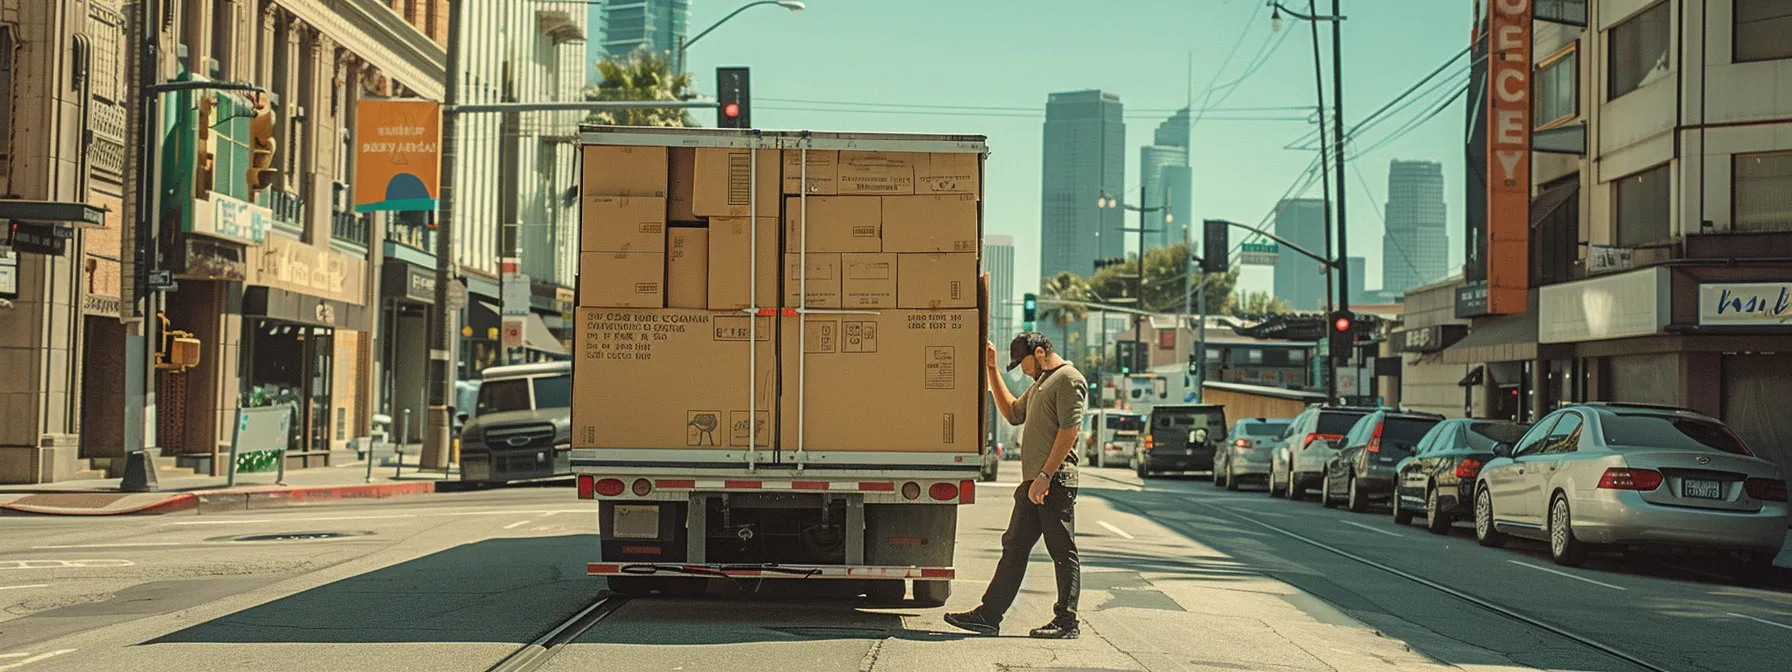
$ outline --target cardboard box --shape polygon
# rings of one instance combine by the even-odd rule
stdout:
[[[868,196],[822,196],[804,198],[787,198],[784,216],[787,252],[800,252],[805,229],[802,224],[805,213],[803,204],[806,200],[807,252],[846,253],[881,252],[881,198]]]
[[[978,278],[977,255],[969,253],[914,253],[898,255],[897,292],[897,307],[907,309],[930,309],[975,308],[977,304],[977,282]]]
[[[668,230],[667,243],[667,254],[666,305],[670,308],[707,309],[709,254],[709,229],[705,227],[673,227]]]
[[[884,197],[882,206],[883,236],[883,252],[975,252],[979,249],[978,204],[975,195],[931,195]]]
[[[827,308],[836,309],[841,307],[841,271],[842,255],[837,253],[809,253],[805,265],[801,255],[785,254],[785,288],[783,305],[789,307],[799,306],[799,294],[805,292],[808,300],[800,305],[809,308]],[[807,276],[806,286],[802,283]]]
[[[596,196],[666,197],[668,184],[667,148],[653,147],[587,145],[582,148],[581,199]]]
[[[747,218],[710,218],[709,226],[708,307],[717,311],[750,307],[756,302],[751,301],[751,220]],[[778,281],[781,259],[777,243],[778,231],[775,220],[761,217],[758,221],[758,292],[756,306],[761,307],[777,307],[780,296]]]
[[[797,448],[797,426],[803,426],[803,448],[808,451],[962,452],[974,455],[978,449],[982,402],[980,378],[982,349],[979,310],[911,311],[892,310],[873,315],[813,315],[783,318],[779,355],[783,372],[780,396],[781,449],[788,455]],[[866,388],[866,381],[876,381],[872,389]],[[805,354],[798,360],[799,343]],[[798,403],[800,386],[804,403]]]
[[[665,306],[664,283],[667,256],[663,253],[633,252],[583,252],[580,256],[578,284],[578,305],[582,307],[661,308]]]
[[[787,194],[834,195],[838,193],[838,151],[800,150],[783,150],[783,170],[784,180],[783,193]],[[807,164],[806,172],[807,188],[803,189],[805,157]]]
[[[776,414],[773,401],[777,376],[772,318],[697,310],[640,310],[579,308],[576,315],[574,353],[573,447],[579,448],[644,449],[742,449],[751,441],[758,448],[771,447]],[[749,327],[757,323],[757,367],[749,370]]]
[[[915,169],[915,195],[939,194],[965,194],[981,197],[981,155],[973,153],[930,153],[926,159],[917,163]]]
[[[666,199],[653,197],[630,197],[597,196],[583,198],[581,202],[581,252],[664,252],[666,248]]]
[[[842,254],[842,307],[849,309],[882,309],[897,308],[897,255],[893,253],[872,253],[868,254]]]
[[[669,180],[667,201],[668,211],[666,217],[669,222],[695,222],[699,219],[693,209],[695,177],[695,159],[696,149],[687,147],[668,148]]]
[[[756,158],[749,162],[749,149],[696,148],[693,169],[693,214],[699,217],[748,217],[751,213],[750,202],[754,203],[760,217],[776,217],[779,211],[782,187],[780,154],[775,150],[758,150]],[[756,195],[751,185],[757,183]]]
[[[919,158],[925,158],[926,154],[853,151],[842,150],[839,159],[837,192],[841,195],[914,195],[915,161]]]

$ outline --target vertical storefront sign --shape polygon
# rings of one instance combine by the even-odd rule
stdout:
[[[1519,314],[1527,311],[1530,185],[1532,0],[1494,0],[1490,1],[1488,81],[1489,109],[1487,178],[1488,182],[1487,253],[1487,312],[1494,314]]]
[[[439,190],[441,106],[437,102],[418,100],[362,100],[356,106],[354,205],[357,212],[388,211],[434,211],[437,206]]]

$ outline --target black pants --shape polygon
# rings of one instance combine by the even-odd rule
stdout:
[[[1014,495],[1015,502],[1008,527],[1002,538],[1003,553],[992,579],[982,599],[981,613],[991,621],[999,621],[1015,600],[1023,579],[1032,550],[1042,536],[1054,564],[1059,598],[1054,605],[1055,622],[1076,624],[1076,612],[1080,591],[1080,564],[1074,536],[1074,511],[1077,489],[1054,482],[1041,505],[1033,504],[1028,497],[1030,481],[1017,488]]]

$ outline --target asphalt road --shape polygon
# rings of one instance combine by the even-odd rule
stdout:
[[[1538,545],[1480,548],[1466,529],[1448,538],[1394,525],[1386,512],[1368,516],[1268,498],[1261,492],[1228,493],[1198,479],[1137,479],[1125,471],[1087,469],[1077,518],[1084,563],[1083,639],[1057,642],[1026,639],[1025,630],[1048,621],[1054,590],[1042,545],[1001,638],[969,638],[942,623],[943,609],[873,607],[852,597],[825,596],[820,585],[737,586],[706,598],[630,600],[546,660],[545,670],[1067,670],[1179,670],[1640,669],[1551,630],[1512,620],[1315,543],[1480,597],[1670,670],[1785,670],[1792,665],[1792,591],[1739,588],[1693,571],[1650,561],[1597,559],[1582,570],[1557,568]],[[222,515],[76,519],[0,518],[0,672],[52,670],[484,670],[554,627],[602,594],[603,582],[582,574],[594,551],[595,506],[574,500],[570,489],[539,487]],[[994,565],[1016,475],[1008,462],[1002,484],[983,484],[976,504],[961,509],[952,610],[973,607]]]

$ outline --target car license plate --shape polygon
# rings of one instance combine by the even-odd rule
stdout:
[[[1721,482],[1713,480],[1684,479],[1683,484],[1683,496],[1690,498],[1713,499],[1722,499],[1722,494]]]

